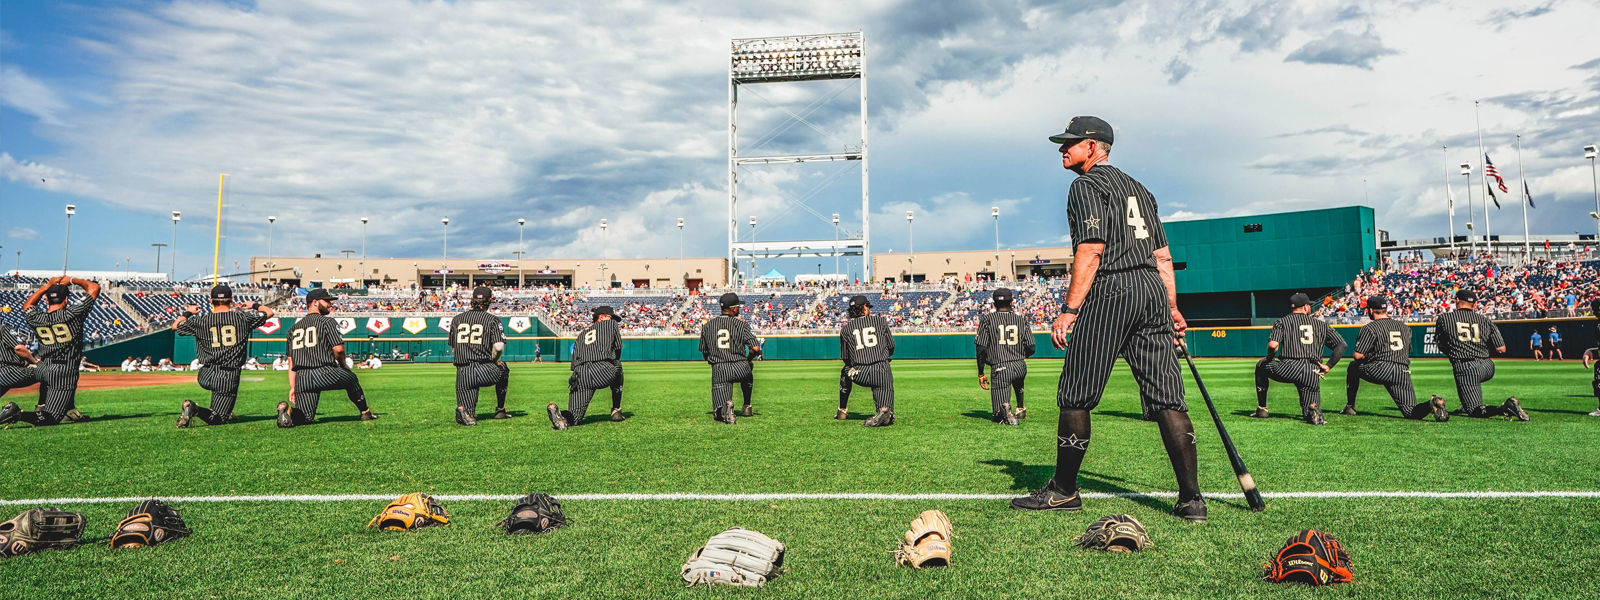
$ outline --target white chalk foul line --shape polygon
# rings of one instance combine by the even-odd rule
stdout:
[[[930,500],[1006,500],[1022,494],[970,494],[948,493],[910,494],[878,493],[808,493],[718,494],[681,493],[642,494],[576,494],[555,496],[560,500],[645,501],[764,501],[787,500],[876,500],[899,501]],[[1267,499],[1349,499],[1374,498],[1477,499],[1520,498],[1600,498],[1600,491],[1521,491],[1437,492],[1403,491],[1303,491],[1263,493]],[[391,500],[403,494],[194,496],[160,496],[162,500],[172,503],[240,502],[322,502]],[[53,498],[0,500],[0,505],[59,505],[139,502],[148,497],[101,497],[97,498]],[[1127,498],[1176,498],[1176,492],[1107,493],[1087,492],[1081,495],[1086,499]],[[521,499],[519,495],[455,494],[438,494],[441,501],[504,501]],[[1216,498],[1242,498],[1242,494],[1208,494]]]

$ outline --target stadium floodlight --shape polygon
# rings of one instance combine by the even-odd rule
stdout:
[[[70,247],[70,217],[76,214],[76,209],[75,205],[69,204],[65,206],[66,224],[66,233],[64,245],[63,276],[67,274],[67,266]]]
[[[832,213],[832,223],[835,234],[833,252],[835,260],[835,267],[834,272],[835,278],[839,273],[839,254],[838,250],[840,215],[837,213]]]
[[[171,247],[173,248],[171,259],[172,263],[169,274],[169,280],[176,282],[175,273],[178,249],[176,243],[178,225],[181,219],[181,211],[171,211],[171,220],[173,224],[173,237]]]
[[[1470,163],[1461,163],[1460,166],[1462,175],[1471,175],[1471,167]]]
[[[516,220],[519,227],[519,249],[517,253],[518,257],[518,268],[519,288],[525,287],[525,281],[523,273],[523,269],[521,262],[525,257],[525,252],[523,240],[523,229],[526,222],[525,218],[520,218]]]
[[[1591,161],[1591,177],[1596,211],[1591,213],[1591,215],[1600,215],[1600,178],[1596,174],[1596,161],[1597,155],[1600,155],[1600,151],[1597,151],[1597,146],[1592,144],[1584,147],[1585,157]],[[1596,216],[1597,222],[1597,233],[1596,240],[1600,243],[1600,216]]]
[[[360,218],[363,228],[361,252],[363,256],[361,263],[361,275],[360,280],[362,289],[366,289],[365,282],[365,277],[367,276],[366,257],[367,226],[369,218],[364,216]]]
[[[680,231],[680,249],[679,272],[682,279],[681,283],[687,287],[687,274],[684,268],[684,233],[685,219],[681,217],[677,219],[677,226]]]
[[[863,38],[860,32],[737,39],[732,40],[730,70],[735,80],[744,83],[838,79],[860,77],[863,66]]]
[[[448,225],[451,220],[448,217],[440,219],[443,226],[443,246],[442,261],[440,271],[448,271]],[[448,281],[448,273],[440,273],[445,275],[445,281]],[[444,283],[441,283],[441,287],[444,287]]]

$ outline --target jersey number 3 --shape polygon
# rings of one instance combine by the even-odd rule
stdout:
[[[1144,239],[1150,236],[1149,230],[1147,224],[1140,211],[1138,200],[1134,195],[1127,198],[1127,225],[1134,228],[1134,239]]]

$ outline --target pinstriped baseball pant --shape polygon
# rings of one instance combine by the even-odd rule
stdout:
[[[1027,373],[1027,365],[1025,361],[1012,361],[993,365],[990,369],[990,385],[992,414],[1000,414],[1002,404],[1009,403],[1013,388],[1018,402],[1012,408],[1023,406],[1023,390]]]
[[[195,414],[209,425],[218,425],[226,423],[231,416],[237,399],[240,382],[240,370],[205,366],[198,372],[197,382],[202,388],[212,392],[209,408],[199,408]]]
[[[841,394],[847,398],[852,388],[852,384],[871,388],[876,412],[884,408],[894,411],[894,379],[890,361],[845,368],[841,374]]]
[[[1355,407],[1359,386],[1363,380],[1384,386],[1404,417],[1408,419],[1422,419],[1431,413],[1432,407],[1425,405],[1419,407],[1411,379],[1410,369],[1401,364],[1384,361],[1351,361],[1347,374],[1346,384],[1348,406]]]
[[[1457,361],[1452,359],[1451,364],[1462,411],[1469,417],[1480,418],[1499,416],[1503,414],[1499,406],[1490,407],[1484,406],[1482,384],[1494,378],[1495,368],[1493,361],[1488,359],[1478,359]]]
[[[733,385],[737,383],[740,387],[744,404],[751,405],[753,397],[753,364],[748,361],[739,361],[724,363],[711,363],[712,383],[711,387],[713,406],[713,412],[723,407],[727,407],[731,410],[733,395]]]
[[[1119,353],[1128,364],[1139,387],[1142,409],[1147,420],[1160,409],[1187,412],[1181,371],[1175,351],[1173,325],[1165,288],[1155,269],[1138,268],[1124,271],[1100,273],[1096,276],[1066,347],[1062,373],[1057,390],[1058,405],[1063,409],[1092,410],[1100,401]]]
[[[1320,376],[1321,370],[1316,361],[1297,359],[1273,359],[1263,358],[1257,365],[1255,372],[1258,406],[1266,407],[1267,392],[1272,380],[1296,385],[1303,417],[1311,419],[1315,410],[1320,409]]]
[[[314,421],[320,399],[321,391],[344,390],[350,400],[360,412],[368,409],[364,393],[355,374],[338,366],[325,366],[295,371],[295,387],[293,415],[296,424],[308,424]]]
[[[479,396],[479,388],[494,386],[498,408],[504,408],[509,382],[509,367],[496,362],[481,362],[457,366],[455,385],[457,405],[470,415],[475,415]]]
[[[41,399],[46,406],[38,415],[38,425],[52,425],[58,423],[65,413],[75,407],[75,393],[80,375],[77,364],[73,363],[60,363],[45,361],[37,366],[35,376],[41,386]]]
[[[37,382],[34,370],[25,367],[5,366],[0,366],[0,397],[11,389],[31,385]]]
[[[624,376],[620,363],[606,362],[594,362],[574,366],[569,381],[569,395],[567,417],[570,425],[576,425],[581,423],[587,411],[595,391],[602,388],[611,388],[613,408],[620,408],[624,382]]]
[[[1593,388],[1594,394],[1599,401],[1600,399],[1600,362],[1596,362],[1594,369]]]

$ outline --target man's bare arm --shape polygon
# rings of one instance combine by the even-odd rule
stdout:
[[[36,364],[40,361],[33,356],[31,352],[26,345],[18,344],[12,349],[15,353],[26,361],[31,364]]]
[[[1175,333],[1176,337],[1182,337],[1187,327],[1186,322],[1178,308],[1174,268],[1171,253],[1169,247],[1162,247],[1153,251],[1157,264],[1157,268],[1167,293],[1171,314],[1174,324]]]
[[[1064,302],[1068,308],[1081,309],[1092,286],[1105,247],[1104,243],[1087,242],[1077,245],[1074,251],[1074,258],[1071,282]],[[1063,313],[1057,317],[1052,327],[1051,337],[1053,345],[1058,349],[1065,348],[1068,331],[1078,315]]]

